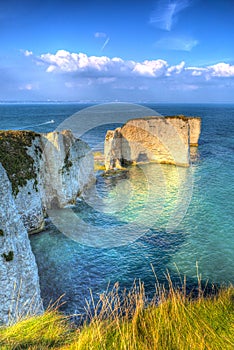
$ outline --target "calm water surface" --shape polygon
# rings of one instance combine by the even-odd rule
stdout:
[[[199,148],[194,154],[192,167],[178,170],[172,166],[151,164],[140,167],[130,167],[128,173],[114,178],[97,177],[96,191],[106,204],[120,200],[120,209],[108,212],[101,211],[93,207],[83,200],[79,200],[72,210],[79,219],[97,228],[96,241],[113,239],[115,245],[89,246],[73,240],[50,224],[45,232],[31,236],[31,244],[38,264],[42,294],[45,305],[65,293],[64,299],[67,303],[62,307],[66,313],[82,312],[85,300],[90,298],[89,288],[95,296],[105,290],[107,285],[119,281],[122,288],[130,288],[135,278],[144,281],[148,293],[154,292],[155,278],[152,271],[153,267],[160,282],[165,281],[165,273],[168,269],[173,279],[178,277],[177,268],[182,275],[186,274],[189,287],[196,286],[196,262],[204,280],[208,279],[210,283],[234,283],[233,195],[234,191],[233,179],[234,167],[234,105],[149,105],[163,115],[183,114],[192,116],[197,115],[202,117],[202,131]],[[27,128],[41,132],[53,131],[65,118],[87,106],[71,104],[63,104],[45,105],[0,105],[1,129]],[[117,228],[123,231],[133,223],[140,224],[142,235],[135,232],[130,232],[135,239],[129,240],[125,245],[121,245],[121,233]],[[106,130],[100,129],[91,134],[90,140],[95,144],[95,138],[99,143]],[[100,236],[102,230],[109,233],[109,237],[105,234]],[[77,227],[77,231],[82,231],[83,227]]]

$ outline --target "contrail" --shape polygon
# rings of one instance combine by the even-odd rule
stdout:
[[[110,37],[108,37],[105,41],[101,49],[102,52],[108,43],[110,39]]]

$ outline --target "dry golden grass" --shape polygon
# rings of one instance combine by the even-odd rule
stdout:
[[[174,288],[168,275],[169,289],[158,285],[155,296],[151,301],[146,300],[143,283],[134,284],[131,291],[120,292],[118,284],[110,291],[100,295],[100,299],[96,304],[91,297],[91,302],[86,308],[86,320],[83,325],[79,327],[69,324],[68,320],[56,310],[48,310],[44,315],[32,317],[21,321],[12,326],[0,328],[0,350],[18,349],[56,349],[69,350],[98,349],[103,350],[107,349],[140,350],[189,350],[226,350],[234,348],[234,287],[221,288],[215,295],[204,297],[202,290],[198,288],[199,292],[197,298],[192,298],[191,295],[186,295],[186,287]]]

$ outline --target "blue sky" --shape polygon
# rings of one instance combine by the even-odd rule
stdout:
[[[206,102],[234,102],[234,0],[164,0],[127,1],[86,0],[68,1],[9,0],[0,2],[0,101],[97,101],[154,102],[158,103],[177,102],[199,103]]]

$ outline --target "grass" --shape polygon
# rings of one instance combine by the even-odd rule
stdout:
[[[0,350],[42,349],[51,349],[72,350],[95,349],[103,350],[107,349],[140,350],[194,350],[207,350],[234,349],[234,286],[220,288],[216,294],[204,297],[204,292],[200,289],[197,297],[193,298],[186,294],[186,287],[174,288],[168,276],[169,290],[162,287],[157,287],[155,297],[150,302],[146,298],[143,283],[135,284],[131,291],[120,292],[117,283],[111,291],[100,294],[100,298],[96,304],[93,299],[86,307],[86,318],[81,326],[75,326],[69,322],[67,318],[58,312],[57,308],[48,310],[42,315],[22,320],[12,326],[0,327]]]

